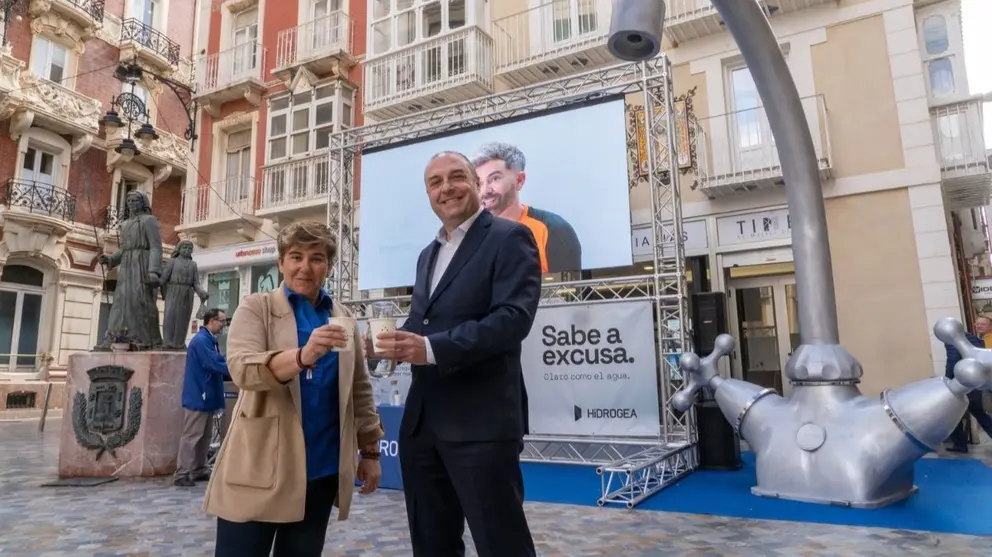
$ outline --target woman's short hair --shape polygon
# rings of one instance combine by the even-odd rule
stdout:
[[[301,221],[286,226],[278,234],[277,243],[278,255],[281,260],[293,246],[309,246],[320,245],[324,247],[328,262],[332,262],[336,256],[337,250],[337,242],[335,237],[328,226],[321,222],[315,221]]]

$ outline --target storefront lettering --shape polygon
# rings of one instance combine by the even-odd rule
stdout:
[[[758,218],[754,218],[735,221],[738,226],[740,235],[748,235],[753,237],[757,237],[763,234],[780,232],[782,229],[779,225],[779,220],[778,216],[765,216]],[[791,215],[785,215],[786,225],[786,230],[791,230]]]
[[[276,254],[276,246],[267,246],[263,247],[248,249],[244,249],[240,250],[235,253],[235,258],[240,258]]]

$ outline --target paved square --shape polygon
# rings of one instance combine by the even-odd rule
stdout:
[[[200,511],[204,486],[185,490],[172,487],[170,480],[121,481],[90,488],[44,488],[39,485],[56,478],[60,419],[49,420],[45,433],[37,433],[37,420],[0,422],[0,557],[145,557],[191,557],[212,555],[214,521]],[[540,555],[549,557],[620,556],[860,556],[918,555],[959,557],[992,555],[992,539],[982,537],[731,518],[534,503],[526,507]],[[356,497],[351,520],[330,526],[324,556],[408,557],[410,553],[402,494],[397,492],[380,492],[367,497]]]

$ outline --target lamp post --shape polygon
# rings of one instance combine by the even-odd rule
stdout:
[[[8,45],[7,34],[10,17],[19,0],[0,0],[0,9],[2,9],[3,17],[3,29],[2,42],[0,42],[0,46],[4,46]]]
[[[190,141],[190,147],[192,151],[192,144],[198,137],[196,133],[196,110],[193,98],[194,91],[189,86],[144,68],[136,61],[120,63],[115,70],[114,77],[126,84],[131,84],[130,92],[123,92],[112,100],[110,109],[100,121],[105,127],[116,128],[128,125],[128,135],[116,151],[123,154],[120,149],[131,150],[135,145],[131,135],[130,123],[136,120],[144,120],[135,135],[138,139],[158,139],[158,135],[149,121],[150,116],[143,100],[134,94],[134,85],[139,82],[144,75],[149,75],[170,88],[184,107],[189,122],[184,134],[185,138]]]

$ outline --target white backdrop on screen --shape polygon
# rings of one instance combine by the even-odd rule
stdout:
[[[594,305],[545,307],[539,309],[531,332],[522,345],[522,364],[528,397],[530,435],[593,435],[658,436],[660,423],[657,366],[651,301],[637,301]]]
[[[526,156],[526,182],[519,195],[523,204],[555,213],[571,224],[582,246],[582,269],[632,265],[626,138],[623,99],[612,101],[370,153],[362,156],[361,173],[361,229],[359,251],[359,288],[363,290],[414,285],[418,254],[437,234],[441,224],[430,207],[423,179],[427,161],[438,152],[448,150],[461,152],[470,157],[485,143],[499,141],[516,145]]]

